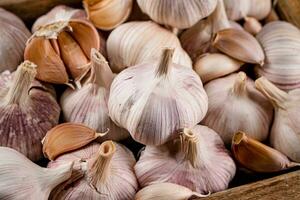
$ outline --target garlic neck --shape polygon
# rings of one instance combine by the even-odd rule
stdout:
[[[239,72],[237,77],[234,83],[232,90],[233,94],[238,95],[236,96],[241,96],[246,94],[246,81],[247,77],[245,73],[243,72]]]
[[[279,108],[284,109],[286,108],[286,102],[288,101],[289,97],[288,93],[285,92],[276,87],[276,86],[264,77],[261,77],[255,81],[255,85],[258,90],[267,98],[268,98],[275,108]]]
[[[110,170],[111,162],[113,156],[116,150],[116,147],[113,141],[106,141],[101,144],[98,152],[91,167],[89,175],[90,179],[90,183],[94,188],[99,189],[97,188],[104,184],[110,174]]]
[[[29,93],[30,86],[35,77],[36,73],[36,68],[37,66],[33,63],[28,61],[24,61],[18,68],[16,72],[15,73],[12,83],[5,97],[5,101],[4,101],[6,105],[17,104],[23,104],[29,96],[28,91]]]
[[[193,167],[197,167],[199,165],[198,152],[199,154],[197,143],[198,143],[198,139],[194,133],[189,129],[184,129],[182,135],[180,136],[181,142],[181,147],[180,145],[181,152],[185,155],[184,158],[184,159],[189,161]]]
[[[167,76],[167,75],[170,70],[170,69],[172,62],[172,58],[174,53],[174,49],[169,48],[165,48],[167,49],[164,49],[159,64],[156,75],[160,77],[163,76]]]
[[[224,0],[218,0],[217,6],[216,8],[210,17],[209,17],[211,21],[213,28],[213,34],[217,33],[219,31],[224,29],[231,28],[230,23],[227,16],[224,4]]]

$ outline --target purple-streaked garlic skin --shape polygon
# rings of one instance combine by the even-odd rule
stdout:
[[[135,166],[135,171],[139,182],[142,187],[160,182],[169,182],[184,186],[196,192],[202,193],[215,192],[223,190],[227,188],[229,183],[235,175],[236,168],[234,162],[228,153],[220,136],[210,128],[198,125],[191,129],[197,139],[196,147],[197,151],[196,158],[196,164],[193,166],[190,161],[185,158],[185,154],[179,151],[171,150],[169,146],[165,145],[157,147],[151,146],[147,146],[136,165]]]
[[[116,150],[110,162],[107,179],[105,180],[104,184],[98,187],[98,191],[91,185],[89,177],[91,168],[99,150],[100,144],[95,142],[87,146],[78,150],[63,155],[52,161],[48,164],[48,168],[57,167],[74,160],[74,169],[80,171],[84,171],[83,176],[71,184],[64,187],[63,189],[58,186],[56,190],[54,190],[50,196],[50,199],[54,200],[73,199],[80,199],[95,200],[99,199],[108,200],[117,200],[121,199],[128,200],[133,200],[138,188],[138,184],[133,169],[136,162],[132,153],[123,145],[115,143],[116,147]]]

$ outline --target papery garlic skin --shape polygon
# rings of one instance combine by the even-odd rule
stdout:
[[[110,117],[116,124],[128,130],[132,137],[138,142],[149,145],[157,145],[162,144],[170,140],[177,135],[176,131],[181,128],[188,127],[192,127],[201,121],[205,115],[207,110],[207,97],[203,88],[202,83],[198,75],[190,68],[172,63],[172,49],[165,49],[161,61],[152,63],[138,65],[127,69],[120,73],[114,80],[111,87],[108,104]]]
[[[254,82],[246,76],[245,72],[241,72],[211,81],[204,86],[207,93],[209,101],[208,112],[201,124],[208,126],[217,132],[221,137],[226,145],[230,145],[233,135],[238,131],[246,132],[249,136],[259,141],[263,141],[267,139],[269,132],[269,128],[272,122],[273,116],[273,111],[272,106],[264,96],[260,92],[255,89]]]
[[[34,200],[38,199],[43,200],[47,200],[52,189],[64,181],[71,177],[73,163],[71,162],[65,164],[53,169],[42,168],[30,161],[25,156],[18,152],[10,148],[4,147],[0,147],[0,181],[0,199],[7,200]]]
[[[218,134],[208,127],[198,125],[189,130],[192,133],[187,133],[192,137],[194,137],[191,142],[187,147],[194,158],[190,160],[187,154],[175,148],[177,146],[181,146],[182,143],[172,143],[156,147],[152,146],[146,146],[145,150],[142,153],[140,158],[135,166],[135,170],[139,183],[143,187],[153,184],[168,182],[178,184],[186,187],[196,192],[203,193],[215,192],[223,190],[227,188],[229,183],[235,174],[236,168],[234,162],[228,153],[221,139]]]
[[[156,0],[152,1],[146,0],[137,0],[138,4],[143,12],[144,12],[150,16],[150,18],[159,23],[173,27],[182,29],[189,28],[200,20],[208,16],[212,13],[216,6],[218,0],[192,0],[188,1],[174,0]]]
[[[30,33],[23,22],[17,16],[12,13],[0,8],[0,28],[1,26],[0,33],[1,37],[0,38],[0,73],[6,70],[14,71],[23,59],[23,53],[27,39],[30,37]]]
[[[101,144],[94,143],[76,151],[58,157],[55,161],[51,161],[48,165],[49,168],[60,166],[69,161],[74,161],[74,169],[78,170],[82,169],[84,172],[83,176],[69,185],[65,185],[64,188],[57,187],[51,194],[50,199],[56,200],[65,199],[79,199],[77,198],[92,200],[102,199],[109,200],[129,200],[133,199],[138,187],[138,184],[133,169],[135,163],[135,159],[133,155],[125,146],[115,143],[113,143],[114,147],[107,147],[107,152],[113,151],[111,153],[107,153],[107,155],[111,155],[113,153],[112,157],[107,160],[106,167],[101,169],[95,174],[92,173],[93,164],[98,161],[102,160],[104,155],[98,155],[99,149],[101,145],[109,143],[110,146],[113,141],[108,141]],[[92,179],[99,179],[100,182],[94,183]]]
[[[261,23],[256,19],[251,17],[245,17],[245,21],[243,26],[246,31],[253,35],[255,35],[259,33],[261,31],[262,27]]]
[[[58,123],[60,112],[60,108],[54,96],[55,92],[52,87],[43,85],[37,81],[33,82],[36,71],[36,65],[30,62],[26,61],[20,65],[17,70],[12,76],[6,78],[5,84],[0,86],[0,145],[10,147],[15,149],[22,153],[30,159],[36,161],[43,157],[41,139],[45,136],[46,132]],[[1,74],[0,79],[2,79]]]
[[[107,40],[107,49],[108,57],[112,71],[116,73],[120,72],[125,68],[159,59],[161,54],[161,50],[166,47],[175,48],[175,53],[173,59],[174,62],[188,67],[192,67],[192,62],[190,58],[186,52],[182,48],[180,42],[176,36],[171,32],[155,23],[150,21],[144,22],[130,22],[122,24],[112,31]]]

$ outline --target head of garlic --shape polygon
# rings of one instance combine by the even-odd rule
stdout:
[[[14,71],[23,59],[23,53],[25,48],[25,44],[27,40],[30,36],[30,32],[29,31],[24,24],[18,17],[11,13],[1,8],[0,9],[0,28],[1,26],[0,33],[1,37],[0,38],[0,73],[5,70]]]
[[[58,122],[60,112],[60,108],[53,95],[54,91],[53,88],[48,87],[36,81],[33,81],[36,74],[37,66],[29,61],[24,61],[12,75],[8,75],[7,72],[3,72],[4,76],[0,75],[0,95],[0,146],[5,146],[13,148],[19,151],[32,160],[36,161],[42,157],[42,148],[41,141],[47,131],[57,124]]]
[[[278,87],[284,90],[289,90],[294,89],[300,87],[300,82],[299,78],[300,72],[300,59],[299,55],[300,49],[300,30],[292,24],[286,22],[280,21],[277,21],[266,24],[261,31],[257,34],[256,38],[260,43],[265,53],[266,58],[263,66],[257,66],[256,70],[259,76],[264,76]]]
[[[207,96],[203,88],[201,80],[195,72],[190,68],[172,63],[172,56],[175,49],[165,49],[162,54],[160,61],[145,64],[141,64],[127,69],[121,72],[114,80],[111,87],[108,104],[110,117],[116,124],[128,130],[133,138],[139,142],[148,145],[157,145],[162,144],[170,140],[177,135],[177,130],[186,127],[192,127],[201,121],[204,117],[207,111]]]
[[[264,77],[261,77],[255,81],[256,88],[271,102],[275,110],[274,120],[272,126],[270,134],[270,142],[273,147],[281,152],[287,156],[293,161],[300,162],[300,136],[299,138],[300,120],[299,116],[300,108],[300,89],[295,89],[288,92],[283,91],[278,88]]]
[[[157,183],[168,182],[184,186],[196,192],[201,193],[217,192],[226,189],[229,183],[234,176],[236,169],[235,164],[225,148],[222,140],[218,134],[208,127],[198,125],[190,129],[184,129],[180,136],[180,138],[158,147],[152,146],[146,146],[145,150],[142,153],[140,158],[135,166],[135,171],[139,182],[142,187]]]
[[[272,122],[273,116],[273,110],[272,106],[266,98],[258,91],[255,88],[254,82],[246,76],[245,72],[240,72],[228,76],[210,81],[209,83],[204,86],[207,93],[209,102],[207,115],[201,123],[215,130],[222,138],[225,144],[231,144],[232,136],[238,131],[243,131],[256,140],[263,141],[268,138],[269,128]]]
[[[212,13],[216,6],[218,0],[191,0],[187,1],[177,0],[158,0],[154,1],[144,0],[137,0],[138,3],[143,12],[150,16],[150,18],[158,23],[181,29],[189,28],[200,20],[208,16]]]
[[[175,51],[173,59],[174,62],[188,67],[192,66],[191,60],[187,54],[182,48],[180,43],[176,35],[164,28],[153,22],[149,21],[143,22],[130,22],[122,24],[112,31],[107,40],[107,52],[109,61],[113,72],[119,72],[128,67],[158,59],[161,54],[161,50],[166,47],[170,47],[175,48]]]
[[[73,162],[69,162],[65,164],[55,168],[49,169],[40,167],[29,160],[25,156],[13,149],[5,147],[0,147],[0,181],[0,199],[11,200],[34,200],[38,199],[43,200],[47,200],[51,191],[58,185],[66,180],[71,177]]]
[[[110,118],[108,114],[108,105],[107,105],[109,94],[110,86],[113,80],[114,76],[105,58],[98,52],[94,49],[92,49],[91,54],[91,60],[90,73],[87,78],[81,86],[83,87],[74,89],[68,88],[62,95],[60,100],[60,104],[63,112],[64,120],[67,122],[72,122],[81,123],[99,132],[105,132],[109,128],[109,133],[105,136],[100,139],[104,140],[109,139],[116,141],[122,140],[129,136],[129,133],[124,129],[118,127]]]
[[[106,141],[101,144],[93,143],[83,148],[61,156],[48,164],[48,168],[58,167],[70,161],[74,161],[74,169],[70,181],[58,186],[51,194],[51,199],[55,200],[64,199],[87,199],[94,200],[98,199],[111,200],[132,200],[137,190],[138,184],[133,169],[135,163],[135,159],[132,153],[124,146],[110,141]]]

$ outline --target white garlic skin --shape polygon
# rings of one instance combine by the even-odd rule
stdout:
[[[266,140],[269,134],[269,128],[272,122],[273,116],[273,110],[272,106],[264,96],[260,92],[255,89],[254,83],[249,77],[245,82],[245,87],[240,95],[239,93],[233,91],[234,85],[241,72],[229,75],[225,77],[213,80],[204,86],[208,96],[209,102],[207,115],[201,123],[215,130],[221,137],[226,145],[230,145],[233,135],[238,131],[246,132],[250,137],[260,141]]]
[[[78,180],[70,185],[68,185],[60,192],[55,194],[52,192],[50,199],[54,200],[75,199],[98,200],[98,199],[109,200],[132,200],[138,188],[138,185],[133,169],[136,161],[132,153],[124,146],[120,144],[115,143],[116,147],[116,151],[113,156],[110,165],[110,171],[109,176],[104,185],[102,185],[100,191],[98,187],[98,192],[89,182],[89,167],[92,163],[92,159],[96,157],[95,156],[99,150],[100,144],[95,142],[85,147],[80,149],[63,155],[52,161],[48,164],[48,168],[60,166],[67,162],[74,161],[74,169],[81,170],[85,171],[84,175]]]
[[[184,154],[180,152],[174,153],[168,149],[167,145],[163,145],[158,147],[152,146],[146,146],[145,150],[142,153],[140,158],[135,166],[135,172],[139,182],[142,187],[157,183],[169,182],[184,186],[193,191],[203,194],[225,190],[235,174],[236,168],[234,162],[228,153],[220,136],[213,130],[204,126],[198,125],[191,129],[191,130],[196,136],[198,140],[197,147],[197,156],[198,162],[197,167],[193,167],[189,161],[184,158]]]
[[[156,71],[160,63],[156,62],[152,64],[143,64],[128,68],[120,73],[114,80],[111,87],[108,105],[111,118],[116,124],[128,130],[132,137],[139,142],[148,145],[157,145],[162,144],[170,140],[177,135],[176,131],[181,128],[188,127],[192,127],[201,121],[204,117],[207,111],[207,96],[203,88],[202,83],[199,77],[192,69],[172,63],[169,67],[169,71],[166,77],[157,76]]]

